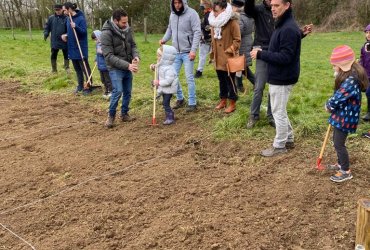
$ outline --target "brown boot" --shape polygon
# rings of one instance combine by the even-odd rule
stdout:
[[[113,117],[109,115],[108,116],[108,117],[105,123],[105,127],[110,128],[112,128],[114,123],[115,117]]]
[[[217,110],[219,110],[225,108],[227,103],[227,99],[226,98],[222,98],[219,103],[215,108]]]
[[[235,100],[231,100],[230,98],[229,103],[228,109],[227,107],[224,112],[226,113],[230,113],[236,110],[236,102]]]

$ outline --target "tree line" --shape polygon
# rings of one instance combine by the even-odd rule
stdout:
[[[350,29],[352,30],[361,29],[370,22],[369,18],[370,12],[370,0],[293,0],[294,13],[299,23],[311,23],[323,30],[335,30]],[[101,21],[109,18],[113,9],[121,8],[127,11],[135,31],[143,31],[143,21],[146,16],[148,22],[147,29],[149,33],[163,33],[166,29],[170,12],[170,0],[73,0],[70,2],[76,2],[79,7],[85,14],[89,23],[90,27],[99,28]],[[30,21],[32,28],[39,29],[43,28],[45,21],[49,15],[53,14],[53,8],[54,4],[67,2],[64,0],[60,1],[50,0],[0,0],[0,27],[7,28],[19,28],[28,29]],[[199,10],[199,0],[188,0],[189,5],[194,9]]]

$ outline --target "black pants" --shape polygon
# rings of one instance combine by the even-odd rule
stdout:
[[[336,150],[338,161],[338,163],[343,171],[348,171],[349,169],[349,157],[347,149],[345,145],[346,139],[348,135],[348,133],[342,131],[336,128],[334,128],[333,138],[335,150]]]
[[[166,113],[170,113],[173,112],[170,106],[170,101],[172,97],[172,94],[163,94],[163,107]]]
[[[220,94],[220,98],[223,99],[227,98],[228,99],[235,100],[236,102],[237,98],[235,82],[234,84],[231,80],[231,79],[235,79],[235,73],[231,73],[229,78],[227,71],[217,70],[216,70],[219,81]]]
[[[112,85],[111,80],[109,75],[109,71],[108,70],[106,71],[99,71],[100,73],[100,78],[105,87],[105,94],[109,94],[107,93],[112,92]]]
[[[57,56],[59,51],[59,49],[56,49],[52,48],[51,51],[51,60],[57,60]],[[68,60],[68,50],[66,49],[62,49],[64,60]]]
[[[86,72],[82,60],[72,60],[73,66],[76,72],[78,83],[77,91],[82,91],[84,86],[84,74],[87,82],[90,73],[91,75],[91,70],[87,59],[84,59],[87,70],[89,75],[86,75]],[[92,84],[92,77],[90,80],[91,86]]]
[[[255,83],[255,76],[253,72],[252,72],[248,66],[246,68],[247,79],[254,85]]]

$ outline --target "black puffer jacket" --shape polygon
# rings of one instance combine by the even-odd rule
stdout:
[[[50,42],[51,40],[51,48],[56,49],[66,49],[68,44],[61,39],[61,35],[67,33],[67,29],[66,25],[67,17],[64,15],[58,15],[54,14],[49,17],[48,20],[45,25],[43,34],[45,39],[48,38],[48,37],[51,32]]]
[[[102,49],[103,54],[108,68],[108,70],[116,69],[121,70],[128,70],[129,66],[134,58],[139,56],[137,48],[131,28],[126,29],[125,31],[121,30],[116,26],[117,28],[112,27],[114,24],[112,20],[107,20],[104,24],[102,28],[102,33],[100,38]]]

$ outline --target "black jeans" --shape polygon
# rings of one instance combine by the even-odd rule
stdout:
[[[225,99],[225,98],[237,101],[237,96],[236,87],[235,83],[230,80],[233,79],[235,79],[235,73],[231,73],[229,78],[228,71],[216,70],[217,75],[219,80],[220,96],[221,99]]]
[[[104,71],[99,71],[100,73],[100,78],[105,87],[105,94],[109,94],[107,93],[112,92],[112,85],[108,70]]]
[[[91,70],[87,59],[84,59],[87,70],[89,75],[86,75],[86,72],[82,60],[72,60],[73,66],[76,72],[78,83],[77,91],[82,91],[84,88],[84,74],[87,82],[90,73],[91,75]],[[91,85],[92,87],[92,77],[90,80]]]
[[[163,107],[166,113],[171,113],[173,112],[170,106],[170,101],[173,95],[174,94],[162,94],[163,98]]]
[[[56,49],[52,48],[51,51],[51,60],[57,60],[57,56],[59,51],[59,49]],[[66,49],[62,49],[64,60],[68,60],[68,50]]]
[[[348,133],[342,131],[336,128],[334,128],[333,136],[334,146],[337,154],[338,162],[338,163],[343,171],[348,171],[349,169],[349,157],[347,149],[345,145],[346,139],[348,135]]]

